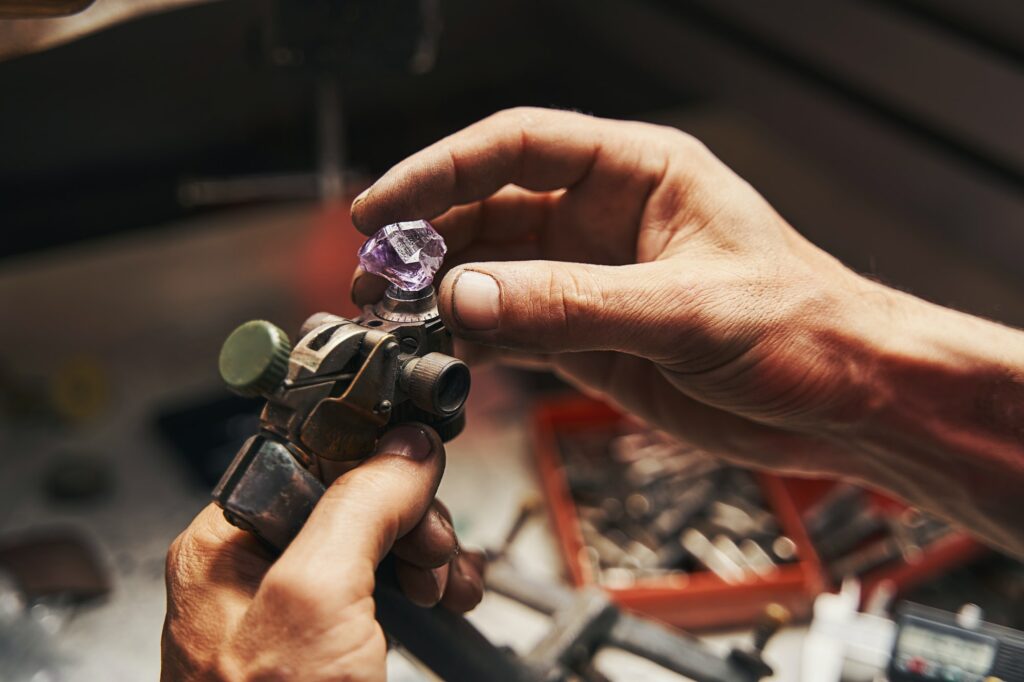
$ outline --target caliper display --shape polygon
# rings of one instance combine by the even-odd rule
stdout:
[[[996,643],[994,639],[982,636],[966,638],[964,633],[954,632],[914,623],[906,623],[900,632],[897,647],[900,656],[906,658],[907,662],[920,661],[929,666],[944,669],[958,669],[964,673],[983,674],[989,671],[994,661],[996,652]]]

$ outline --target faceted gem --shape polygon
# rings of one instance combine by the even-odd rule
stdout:
[[[443,239],[427,220],[415,220],[386,225],[369,238],[359,250],[360,263],[364,270],[382,276],[401,289],[408,291],[415,291],[431,286],[435,274],[440,267],[447,250]]]

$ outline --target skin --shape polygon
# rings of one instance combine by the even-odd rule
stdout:
[[[448,271],[440,286],[441,315],[451,330],[468,343],[467,355],[538,364],[686,441],[741,464],[795,474],[840,477],[885,490],[974,531],[988,543],[1024,556],[1024,508],[1017,497],[1024,484],[1024,333],[934,305],[857,275],[797,233],[761,196],[691,136],[671,128],[542,109],[505,110],[444,139],[394,166],[352,205],[354,225],[367,234],[390,222],[417,217],[430,218],[449,244]],[[481,332],[479,296],[470,288],[460,305],[460,280],[469,273],[489,275],[500,290],[496,325]],[[381,292],[379,279],[357,271],[352,294],[358,303]]]
[[[539,109],[513,109],[481,121],[400,162],[353,203],[353,222],[366,234],[397,220],[430,218],[449,244],[449,253],[439,295],[442,316],[469,356],[544,367],[682,439],[737,463],[791,473],[844,478],[888,491],[934,514],[959,522],[993,545],[1024,557],[1024,508],[1017,495],[1024,485],[1024,332],[942,308],[861,277],[799,235],[750,187],[693,138],[674,129]],[[372,618],[372,569],[396,539],[412,531],[427,512],[440,470],[425,465],[392,504],[372,507],[352,478],[379,467],[374,458],[337,481],[293,546],[272,567],[247,538],[206,510],[172,548],[168,569],[169,605],[164,644],[165,679],[383,679],[383,639]],[[353,281],[353,299],[362,304],[381,297],[383,282],[359,270]],[[363,542],[351,542],[348,519],[362,519]]]
[[[444,468],[444,449],[438,436],[424,426],[399,427],[383,437],[377,453],[333,482],[296,538],[276,561],[252,536],[228,524],[218,508],[209,505],[171,545],[167,562],[168,607],[162,641],[162,680],[385,680],[386,641],[374,617],[373,593],[375,568],[388,551],[394,552],[399,585],[413,602],[425,607],[439,603],[458,613],[471,609],[481,600],[483,558],[479,554],[459,551],[447,509],[433,499]]]

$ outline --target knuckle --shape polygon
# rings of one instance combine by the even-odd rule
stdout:
[[[558,322],[568,334],[578,330],[578,323],[586,320],[591,312],[605,309],[605,298],[603,289],[595,276],[588,271],[571,268],[560,268],[556,271],[552,271],[547,292],[549,307]]]
[[[188,566],[222,546],[226,541],[222,528],[216,525],[211,525],[209,517],[204,512],[199,515],[188,527],[178,534],[168,547],[166,562],[168,572],[174,571],[184,566]]]
[[[676,127],[670,125],[647,123],[636,123],[635,125],[642,127],[646,136],[652,144],[667,148],[668,152],[697,157],[710,155],[711,153],[708,147],[697,137]]]
[[[517,106],[498,111],[490,118],[500,122],[512,122],[519,123],[528,121],[546,111],[540,108],[525,106]]]
[[[698,138],[689,133],[683,131],[672,127],[666,127],[666,138],[673,149],[690,157],[703,157],[711,154],[706,145]]]
[[[168,574],[176,568],[178,562],[184,540],[184,533],[181,533],[172,541],[168,548],[166,556],[166,566]]]
[[[175,576],[181,572],[183,568],[188,566],[195,551],[195,543],[194,534],[191,528],[181,532],[171,543],[166,554],[165,567],[167,576]]]
[[[581,112],[530,106],[517,106],[497,111],[485,120],[498,126],[525,129],[537,124],[559,120],[569,120],[576,122],[598,120],[593,117]]]
[[[197,540],[195,530],[190,527],[181,533],[173,540],[168,549],[165,561],[165,581],[169,596],[175,598],[185,598],[203,585],[205,573],[208,569],[208,554]]]

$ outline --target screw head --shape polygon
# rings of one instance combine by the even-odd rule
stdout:
[[[254,320],[243,324],[234,330],[225,341],[220,354],[219,367],[221,376],[230,389],[239,394],[253,397],[273,392],[286,376],[291,344],[286,334],[276,326],[264,320]]]

